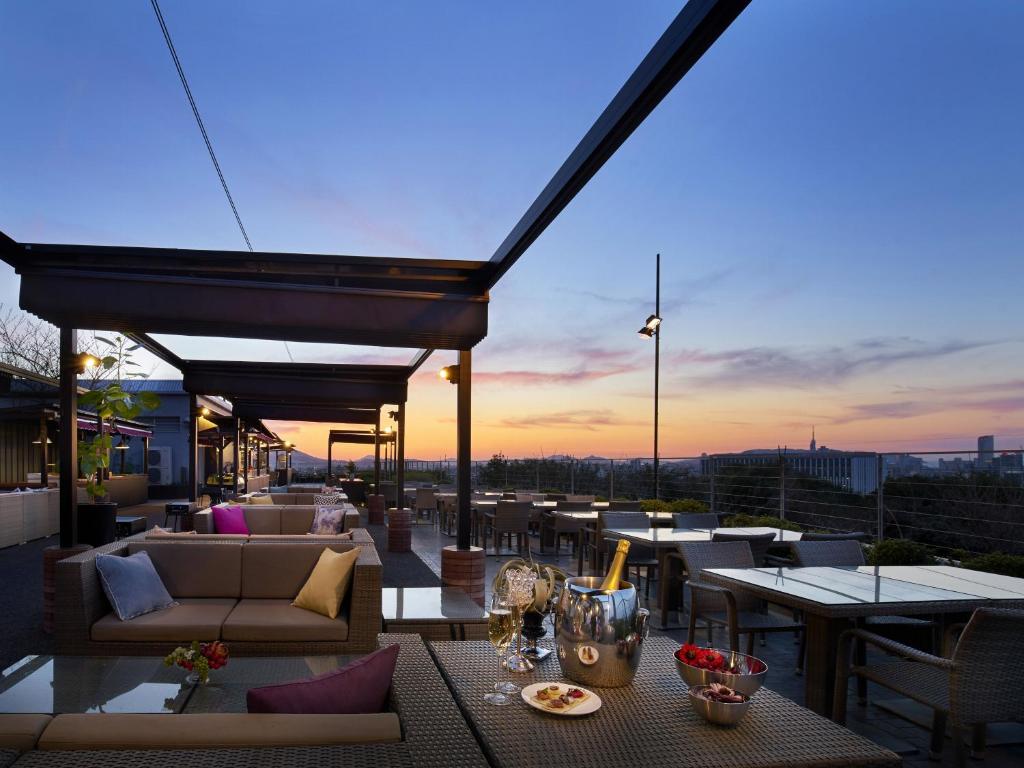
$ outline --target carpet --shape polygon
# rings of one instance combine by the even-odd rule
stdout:
[[[387,551],[387,528],[382,525],[363,525],[373,538],[383,566],[382,587],[433,587],[441,585],[440,579],[419,557],[415,552],[395,553]]]
[[[0,615],[3,619],[0,635],[0,669],[4,669],[27,655],[53,653],[54,645],[53,636],[42,632],[42,565],[44,548],[59,543],[56,536],[0,549],[0,584],[4,585],[0,592]]]

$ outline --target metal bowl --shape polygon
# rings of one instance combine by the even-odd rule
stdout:
[[[689,689],[689,696],[691,704],[695,712],[706,720],[717,725],[730,726],[736,725],[744,716],[749,708],[752,700],[748,697],[743,703],[728,703],[712,701],[701,696],[700,692],[704,690],[709,686],[694,686]]]
[[[738,670],[737,672],[715,671],[705,669],[688,664],[680,659],[677,651],[674,657],[678,673],[688,686],[704,686],[714,683],[720,683],[744,695],[751,696],[762,687],[768,668],[762,660],[741,653],[715,649],[725,657],[729,667]],[[759,672],[750,672],[751,669],[759,669]]]

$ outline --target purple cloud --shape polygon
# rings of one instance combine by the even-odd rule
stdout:
[[[504,427],[516,429],[541,428],[564,429],[587,431],[597,431],[599,427],[616,426],[638,426],[640,422],[624,420],[607,410],[573,410],[550,413],[516,416],[502,419],[499,425]]]

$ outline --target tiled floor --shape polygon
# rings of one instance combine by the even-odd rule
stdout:
[[[851,729],[901,754],[905,765],[914,768],[952,765],[952,748],[948,738],[941,762],[928,760],[928,730],[887,712],[871,703],[866,707],[858,706],[851,695],[848,724]],[[754,651],[766,661],[770,669],[768,687],[799,703],[803,703],[804,678],[795,674],[798,645],[790,635],[768,636],[767,644]],[[1024,765],[1024,725],[1006,726],[1019,743],[1001,746],[996,745],[1004,729],[998,726],[990,732],[990,746],[982,762],[971,761],[976,765],[992,768],[1018,768]],[[436,574],[440,575],[440,551],[442,547],[454,543],[454,539],[439,531],[431,525],[424,523],[413,528],[413,549]],[[557,565],[573,576],[578,566],[575,557],[563,550],[560,557],[539,553],[537,538],[531,540],[532,557],[537,561]],[[487,555],[487,587],[489,596],[491,581],[501,565],[519,553],[509,551],[501,557]],[[872,702],[896,697],[891,692],[871,686],[868,698]],[[684,642],[685,630],[666,631],[652,629],[653,633],[666,635]],[[729,642],[720,634],[715,634],[715,645],[721,647]]]

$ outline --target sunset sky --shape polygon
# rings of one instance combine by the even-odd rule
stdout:
[[[805,447],[815,424],[820,445],[888,451],[971,448],[978,434],[995,433],[998,449],[1024,445],[1024,336],[1020,321],[1024,233],[1023,3],[1010,1],[829,3],[775,0],[752,5],[491,293],[489,335],[474,351],[474,457],[563,453],[625,457],[651,454],[653,346],[635,333],[654,306],[654,253],[662,253],[662,456],[780,446]],[[163,11],[243,220],[256,250],[487,259],[682,6],[681,2],[351,3],[164,1]],[[244,249],[148,2],[79,4],[39,1],[0,4],[0,85],[6,118],[0,122],[0,229],[18,241]],[[407,456],[428,459],[455,455],[455,390],[435,375],[455,354],[438,351],[410,384]],[[288,360],[283,343],[165,339],[182,357]],[[406,362],[415,352],[292,344],[295,360]],[[277,422],[277,430],[311,455],[325,455],[327,426]],[[0,303],[17,306],[18,277],[0,268]],[[175,378],[175,370],[155,365],[154,376]]]

